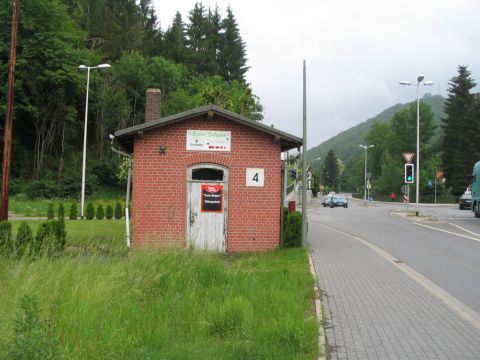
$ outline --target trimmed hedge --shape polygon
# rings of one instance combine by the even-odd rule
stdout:
[[[0,255],[7,255],[7,256],[13,253],[14,249],[13,239],[12,234],[12,226],[10,222],[6,221],[2,221],[1,223],[0,221]]]
[[[62,220],[53,220],[42,223],[39,227],[35,238],[34,255],[44,255],[50,257],[56,255],[64,250],[66,242],[65,222]]]
[[[111,220],[113,217],[113,208],[109,203],[106,208],[106,218],[107,220]]]
[[[22,222],[20,225],[16,235],[15,242],[16,253],[17,257],[27,256],[30,255],[31,250],[34,244],[34,239],[32,231],[29,226],[27,222]]]
[[[301,247],[302,231],[302,213],[297,211],[298,212],[289,212],[285,220],[285,228],[283,246],[287,248]]]
[[[105,216],[103,208],[104,207],[100,204],[99,204],[96,211],[96,218],[99,220],[103,220]]]
[[[121,219],[123,215],[122,206],[120,202],[116,202],[115,207],[114,215],[115,219]]]
[[[71,204],[69,215],[69,219],[72,220],[76,220],[78,215],[78,212],[77,205],[75,202]]]
[[[93,220],[95,216],[95,212],[94,205],[92,203],[88,203],[86,208],[86,212],[85,216],[87,220]]]

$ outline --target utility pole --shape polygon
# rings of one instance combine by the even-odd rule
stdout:
[[[7,91],[7,105],[4,132],[3,160],[2,173],[2,194],[0,212],[0,221],[8,220],[9,190],[10,176],[11,154],[12,133],[13,111],[14,85],[14,81],[16,57],[16,49],[18,24],[19,0],[13,0],[12,11],[11,39],[10,52],[9,69]]]
[[[307,185],[307,176],[306,172],[307,168],[306,160],[307,142],[306,117],[306,70],[305,59],[303,62],[303,140],[302,163],[302,247],[306,247],[307,235]]]

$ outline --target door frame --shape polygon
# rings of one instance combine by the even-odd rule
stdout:
[[[224,184],[223,193],[223,211],[224,215],[223,234],[223,244],[221,252],[226,252],[227,249],[228,235],[228,191],[229,169],[228,167],[222,165],[211,163],[197,163],[187,167],[186,196],[186,211],[185,215],[186,231],[186,239],[187,247],[191,247],[190,240],[190,183],[207,184],[207,183],[218,184]],[[222,181],[208,180],[192,180],[192,171],[201,168],[208,168],[223,171],[224,176]]]

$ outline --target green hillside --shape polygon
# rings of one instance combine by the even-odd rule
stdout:
[[[367,120],[349,129],[344,131],[324,142],[308,150],[307,155],[307,159],[314,159],[320,157],[324,159],[331,148],[339,159],[346,163],[354,157],[361,155],[361,150],[358,145],[364,143],[364,139],[372,125],[376,123],[385,123],[389,121],[395,113],[402,110],[407,107],[410,103],[404,104],[397,104],[383,111],[374,117]],[[444,99],[441,95],[434,95],[427,94],[420,100],[431,106],[434,117],[434,122],[437,126],[435,139],[438,139],[442,131],[440,125],[441,119],[444,115],[443,109]],[[311,166],[318,168],[320,161]]]

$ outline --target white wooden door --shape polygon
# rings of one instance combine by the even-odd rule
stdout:
[[[191,248],[199,250],[206,250],[224,252],[226,247],[227,191],[227,181],[209,181],[193,180],[189,179],[188,183],[187,210],[186,218],[187,222],[187,234],[188,244]]]

